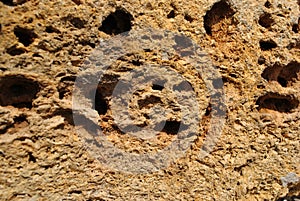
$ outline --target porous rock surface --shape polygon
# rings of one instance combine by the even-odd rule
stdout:
[[[253,1],[245,0],[197,1],[133,0],[115,1],[83,0],[0,0],[0,194],[1,200],[297,200],[300,195],[300,117],[300,49],[300,2],[296,0],[265,0]],[[220,137],[210,154],[203,158],[198,156],[212,117],[211,104],[212,97],[205,91],[205,83],[192,66],[176,55],[167,56],[161,51],[146,50],[125,55],[113,62],[94,92],[95,101],[91,105],[96,115],[93,123],[101,127],[106,137],[115,147],[129,153],[141,154],[158,152],[169,146],[176,136],[182,117],[178,101],[164,85],[167,80],[184,91],[192,86],[199,104],[199,127],[195,128],[193,142],[184,155],[176,159],[168,166],[147,174],[124,172],[103,165],[104,158],[96,157],[88,151],[73,119],[73,113],[78,113],[88,119],[91,114],[72,110],[72,95],[76,78],[80,72],[88,67],[88,58],[102,42],[125,31],[149,28],[183,34],[203,49],[222,77],[223,85],[215,84],[214,88],[223,88],[225,96],[226,120]],[[159,84],[145,86],[135,92],[128,107],[129,113],[136,125],[142,128],[152,123],[149,114],[155,106],[169,109],[166,124],[153,139],[143,139],[137,138],[119,129],[112,112],[112,96],[115,86],[127,72],[149,64],[165,66],[182,75],[187,80],[188,86],[167,78],[168,74],[158,76],[156,80]]]

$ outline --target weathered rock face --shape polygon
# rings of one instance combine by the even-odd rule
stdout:
[[[300,197],[300,117],[300,49],[300,2],[296,0],[249,1],[245,0],[197,1],[100,1],[84,0],[52,1],[0,0],[0,159],[0,197],[4,200],[227,200],[295,200]],[[160,30],[167,35],[135,36],[153,42],[151,48],[137,51],[139,44],[133,42],[132,51],[112,60],[99,60],[110,53],[99,51],[111,44],[109,40],[115,41],[124,32],[146,29]],[[200,73],[185,56],[203,62],[202,70],[209,61],[215,66],[223,82],[213,72],[208,76]],[[92,80],[86,76],[86,85],[78,91],[75,84],[80,76],[92,75],[103,74],[96,86],[89,85]],[[131,171],[139,158],[158,168],[153,172]],[[129,93],[121,87],[123,82],[131,83],[136,89]],[[170,33],[180,36],[164,46],[164,41]],[[157,133],[141,132],[141,136],[135,134],[151,125]],[[74,98],[84,102],[85,108],[76,107]],[[160,154],[157,161],[147,155],[165,152],[169,154]],[[207,138],[213,138],[212,150],[205,143]],[[102,128],[103,136],[97,136],[97,128]],[[126,154],[130,156],[127,163],[121,160]],[[206,157],[201,157],[201,151],[210,152]],[[201,48],[201,57],[197,49],[190,41]],[[224,125],[218,120],[225,114]],[[223,91],[225,99],[217,99]],[[118,46],[112,46],[113,51],[118,51]],[[142,78],[152,81],[144,84]],[[136,77],[129,72],[141,73]],[[121,155],[114,150],[124,150]],[[216,91],[210,94],[210,86]],[[116,149],[108,149],[110,143]],[[104,69],[103,64],[112,63]],[[166,166],[162,165],[167,161],[171,163]],[[182,139],[191,143],[181,143]],[[171,148],[180,147],[173,152]],[[127,126],[133,123],[135,127]],[[217,130],[222,125],[222,131]]]

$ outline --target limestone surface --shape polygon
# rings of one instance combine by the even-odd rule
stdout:
[[[253,201],[274,200],[300,200],[300,14],[300,0],[185,0],[121,0],[0,0],[0,196],[1,200],[176,200],[225,200]]]

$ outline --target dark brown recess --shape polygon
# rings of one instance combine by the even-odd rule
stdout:
[[[273,49],[277,47],[277,46],[276,42],[270,39],[268,40],[261,40],[259,43],[261,50],[265,51]]]
[[[277,81],[281,86],[285,87],[289,87],[294,83],[298,81],[300,77],[300,63],[296,62],[297,61],[293,61],[291,62],[285,66],[277,63],[274,65],[267,68],[263,71],[262,76],[263,78],[269,81]]]
[[[269,13],[265,13],[261,15],[258,22],[261,26],[267,28],[267,29],[271,27],[274,22],[274,21],[271,14]]]
[[[26,28],[18,26],[17,25],[14,29],[14,33],[17,38],[18,38],[19,42],[23,44],[25,46],[29,46],[32,42],[33,44],[34,39],[37,38],[37,34],[31,29]]]
[[[122,8],[117,8],[116,11],[108,15],[104,20],[99,28],[99,31],[102,31],[107,34],[112,35],[116,35],[121,33],[126,32],[131,30],[132,23],[131,22],[133,19],[133,17],[129,12]]]
[[[232,17],[235,13],[235,11],[233,10],[228,2],[224,0],[221,0],[213,5],[213,7],[208,11],[204,17],[204,27],[206,31],[207,34],[212,35],[212,29],[211,31],[212,26],[216,24],[222,20],[226,18],[228,18]]]
[[[292,110],[297,108],[299,104],[299,101],[292,95],[282,95],[275,93],[269,93],[263,96],[262,96],[257,100],[256,105],[258,105],[258,110],[263,109],[268,109],[280,112],[288,113],[292,112]]]
[[[35,98],[40,89],[40,86],[38,82],[21,75],[12,75],[8,76],[2,77],[0,79],[0,105],[3,106],[7,106],[9,105],[20,108],[23,107],[31,108],[33,99]]]

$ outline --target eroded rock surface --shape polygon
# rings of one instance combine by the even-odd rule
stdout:
[[[279,200],[296,200],[300,198],[299,182],[283,180],[288,174],[300,177],[300,105],[300,65],[299,0],[268,0],[250,1],[246,0],[196,1],[132,0],[116,1],[70,0],[64,1],[0,0],[0,194],[1,200]],[[199,75],[192,65],[178,55],[171,55],[155,48],[127,54],[112,62],[96,88],[86,88],[87,100],[94,112],[72,111],[72,98],[76,77],[83,72],[93,73],[91,66],[98,70],[105,61],[88,61],[100,45],[124,32],[146,28],[169,31],[186,36],[203,49],[221,75],[223,83],[210,79],[211,85],[218,90],[223,89],[225,94],[226,119],[221,135],[209,155],[203,158],[198,156],[208,132],[215,122],[211,121],[214,114],[214,99],[207,90],[205,75]],[[74,122],[73,114],[79,114],[87,121],[83,124],[99,126],[110,143],[126,153],[137,154],[157,153],[170,145],[175,140],[183,117],[179,102],[171,91],[189,94],[191,89],[196,95],[196,101],[199,105],[199,125],[194,129],[193,142],[182,157],[176,158],[171,165],[150,174],[132,174],[114,170],[104,165],[105,157],[92,155],[83,143],[82,136],[76,132],[77,125],[93,133],[93,126],[87,128]],[[181,75],[187,82],[167,78],[169,73],[162,73],[151,82],[133,93],[128,106],[129,115],[137,127],[143,128],[153,124],[151,118],[164,114],[154,108],[163,108],[167,110],[165,126],[158,124],[156,137],[143,139],[129,134],[135,130],[121,130],[112,111],[114,88],[127,73],[148,65],[161,66]],[[119,124],[126,125],[126,119],[119,118]],[[181,55],[190,54],[179,48]],[[183,130],[189,128],[190,124],[183,124]],[[158,34],[153,40],[163,40]],[[186,104],[193,104],[187,99]]]

